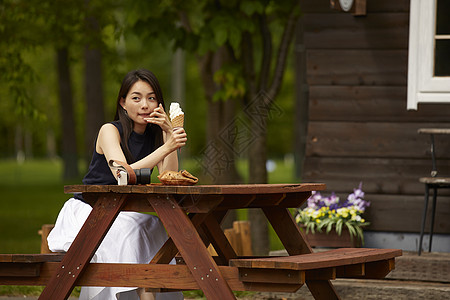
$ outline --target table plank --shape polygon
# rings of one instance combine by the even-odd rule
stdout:
[[[79,193],[92,192],[96,193],[103,192],[126,193],[143,194],[153,193],[156,194],[189,194],[193,195],[198,194],[218,195],[233,194],[243,195],[262,194],[271,194],[318,191],[323,190],[327,187],[322,183],[304,183],[300,184],[248,184],[226,185],[206,185],[184,186],[147,185],[131,185],[127,186],[109,185],[72,185],[64,187],[64,193]]]

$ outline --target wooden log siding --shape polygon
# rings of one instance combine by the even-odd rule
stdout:
[[[415,174],[428,172],[430,166],[428,161],[412,159],[376,158],[366,158],[310,157],[305,164],[307,171],[304,176],[313,181],[323,181],[327,183],[327,191],[334,191],[349,194],[361,181],[363,184],[363,190],[369,194],[417,195],[422,195],[424,191],[424,184],[418,184],[418,179]],[[441,190],[439,193],[448,194],[448,191]],[[449,167],[447,169],[450,173]]]
[[[375,1],[370,0],[366,1],[367,8],[367,12],[375,13],[384,12],[409,12],[409,0],[395,0],[397,1],[389,0],[379,0]],[[330,0],[300,0],[302,9],[303,12],[308,13],[340,13],[330,9]]]
[[[347,49],[351,48],[368,49],[406,49],[408,45],[408,31],[403,30],[409,26],[409,15],[407,12],[399,13],[369,14],[365,17],[355,17],[349,18],[348,14],[340,13],[332,14],[328,13],[324,14],[311,14],[305,16],[305,23],[315,31],[305,31],[305,41],[311,49]],[[389,31],[388,35],[385,34]]]
[[[407,82],[407,50],[375,50],[365,49],[361,50],[347,49],[341,49],[337,50],[329,49],[312,49],[307,51],[307,82],[311,85],[333,85],[356,86],[363,85],[374,86],[405,86]]]
[[[420,122],[420,124],[432,121],[435,122],[448,122],[450,119],[450,109],[443,109],[443,105],[435,104],[419,105],[419,110],[415,111],[409,111],[405,109],[406,86],[310,86],[309,93],[309,118],[313,121],[341,121],[364,122],[368,120],[372,122]],[[423,140],[430,138],[423,136]]]
[[[330,10],[329,0],[301,0],[304,15],[305,41],[307,61],[307,80],[309,87],[309,117],[306,156],[303,177],[304,182],[326,182],[328,191],[336,191],[340,197],[345,197],[362,181],[367,200],[373,202],[365,216],[371,223],[370,230],[379,231],[418,232],[420,228],[424,189],[418,178],[429,175],[431,168],[429,135],[417,134],[417,129],[425,127],[450,128],[450,106],[437,104],[419,105],[419,111],[406,111],[406,104],[409,22],[409,0],[387,0],[367,1],[367,15],[356,17],[351,14]],[[450,191],[440,190],[443,196],[438,198],[435,233],[450,233]],[[450,174],[450,136],[436,136],[438,169],[441,174]]]
[[[332,127],[329,122],[324,121],[318,122],[311,121],[309,125],[307,151],[307,156],[322,156],[345,157],[351,155],[351,157],[402,158],[406,159],[410,158],[427,159],[430,141],[429,135],[419,134],[416,131],[424,125],[420,123],[370,122],[334,122]],[[450,158],[450,137],[445,135],[435,137],[437,151],[440,158]],[[440,123],[429,123],[425,126],[434,127],[439,127]],[[428,175],[426,168],[421,175]],[[446,163],[440,165],[446,166],[448,162],[444,161]],[[429,159],[429,166],[431,166],[431,159]]]

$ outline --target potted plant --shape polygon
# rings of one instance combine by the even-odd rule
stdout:
[[[370,202],[364,200],[364,193],[362,190],[362,182],[359,187],[349,194],[346,200],[342,202],[334,193],[327,197],[322,196],[319,192],[314,192],[307,202],[307,207],[303,209],[298,209],[295,219],[299,225],[306,229],[307,238],[312,246],[337,247],[346,246],[344,239],[346,235],[350,243],[348,246],[359,246],[364,244],[363,227],[369,225],[362,216],[366,208],[370,206]],[[313,241],[311,240],[322,234],[327,235],[318,238],[322,241]],[[332,238],[333,234],[341,240],[333,242]]]

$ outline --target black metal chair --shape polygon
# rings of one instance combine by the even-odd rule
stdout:
[[[432,166],[431,177],[423,177],[419,179],[420,182],[425,184],[425,193],[424,206],[421,229],[419,244],[418,254],[420,257],[422,250],[422,245],[424,232],[425,228],[429,197],[429,193],[430,189],[433,189],[433,195],[432,210],[430,231],[429,244],[429,252],[431,252],[432,246],[432,241],[434,226],[436,207],[437,195],[438,189],[445,188],[450,188],[450,177],[444,177],[438,176],[436,161],[435,143],[434,134],[450,134],[450,129],[426,128],[422,128],[418,130],[418,133],[423,134],[430,134],[431,140],[431,150]]]

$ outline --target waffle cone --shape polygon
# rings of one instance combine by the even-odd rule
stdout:
[[[184,114],[182,114],[177,116],[171,120],[173,128],[174,127],[183,127],[184,121]]]

